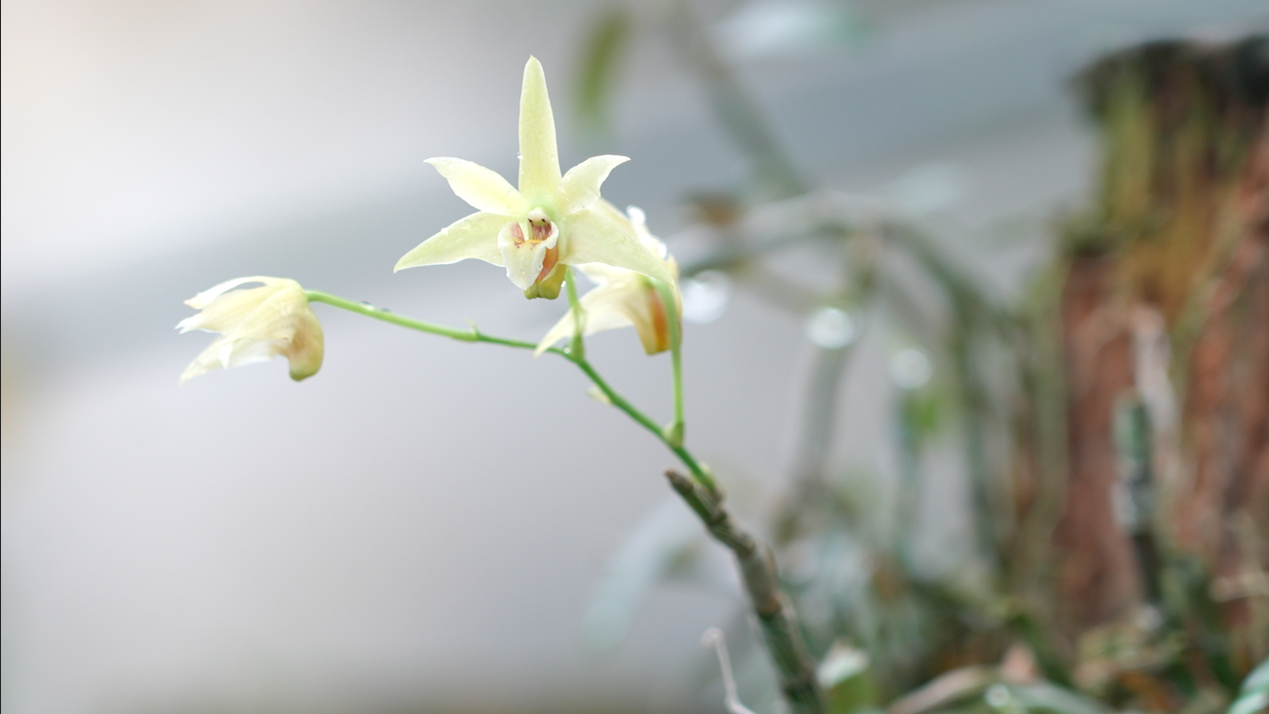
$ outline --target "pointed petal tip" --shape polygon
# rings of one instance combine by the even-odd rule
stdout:
[[[601,155],[589,158],[573,167],[562,177],[561,184],[562,204],[559,210],[564,216],[589,207],[600,199],[600,188],[614,168],[630,160],[629,157],[614,155]]]
[[[401,270],[416,266],[407,262],[407,258],[409,257],[409,252],[398,260],[394,266],[392,271],[394,274],[401,271]]]
[[[501,266],[503,262],[497,243],[497,235],[508,221],[507,217],[481,211],[464,217],[427,239],[401,257],[394,266],[394,273],[406,268],[454,263],[464,259],[473,258]]]
[[[427,161],[448,181],[454,193],[479,211],[508,216],[515,215],[526,210],[525,202],[519,191],[496,172],[470,161],[449,157],[436,157]]]
[[[452,162],[459,162],[466,161],[456,157],[440,156],[432,157],[424,160],[424,163],[432,166],[440,170],[441,167]]]
[[[535,56],[531,55],[525,65],[524,76],[524,82],[525,86],[531,84],[536,85],[540,85],[545,89],[545,75],[543,66]]]

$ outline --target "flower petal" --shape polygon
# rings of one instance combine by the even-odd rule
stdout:
[[[561,183],[561,199],[560,214],[565,215],[588,208],[600,198],[600,187],[613,168],[629,160],[628,157],[613,155],[600,155],[586,160],[570,169],[564,176]]]
[[[219,355],[224,344],[223,338],[218,338],[192,361],[182,373],[179,380],[181,384],[192,378],[212,370],[223,368]]]
[[[407,268],[428,265],[450,264],[468,258],[478,259],[501,266],[503,262],[498,246],[497,237],[500,230],[511,221],[505,216],[480,211],[459,220],[428,239],[402,257],[394,268],[394,272]]]
[[[313,314],[302,289],[297,283],[293,288],[289,286],[284,286],[270,295],[256,296],[256,307],[233,328],[232,334],[251,340],[277,340],[290,341],[298,327],[296,319],[306,313]]]
[[[289,376],[296,381],[300,381],[317,373],[320,369],[324,356],[324,336],[320,322],[311,309],[307,309],[296,316],[296,329],[284,352],[289,364]]]
[[[212,332],[223,332],[234,328],[249,316],[265,300],[273,293],[281,289],[281,286],[264,286],[242,290],[237,290],[222,294],[214,300],[204,303],[201,312],[181,321],[177,326],[182,334],[195,329]]]
[[[449,183],[454,193],[480,211],[507,216],[519,215],[527,210],[526,203],[517,190],[498,173],[471,161],[448,157],[429,158],[426,163],[433,165]]]
[[[252,276],[232,279],[224,282],[200,293],[185,302],[185,304],[196,309],[202,309],[208,304],[224,293],[242,284],[258,282],[268,285],[275,285],[283,281],[294,282],[286,279],[263,276]]]
[[[620,224],[591,209],[585,209],[564,217],[560,222],[560,232],[564,237],[559,262],[571,265],[586,263],[601,263],[634,271],[651,278],[671,284],[676,283],[664,262],[642,245],[638,238],[631,234]]]
[[[520,163],[519,170],[519,190],[524,198],[533,204],[554,203],[561,181],[554,121],[543,70],[539,61],[531,56],[525,67],[520,105],[519,132]]]
[[[571,308],[548,332],[539,342],[534,352],[534,357],[539,356],[548,349],[562,340],[571,338],[573,334],[575,325],[574,324],[573,311]]]
[[[588,293],[579,300],[583,313],[583,334],[588,335],[602,331],[625,327],[634,324],[626,309],[622,304],[626,286],[615,288],[601,286]],[[569,339],[573,336],[575,328],[574,312],[571,308],[548,332],[538,344],[535,350],[535,357],[562,340]]]
[[[217,356],[220,367],[226,369],[268,361],[282,352],[285,347],[285,340],[281,339],[265,340],[255,340],[242,338],[234,339],[220,338],[224,341],[219,350]]]
[[[611,283],[624,280],[631,275],[631,271],[621,268],[617,268],[601,263],[587,263],[574,266],[577,270],[598,286],[602,286]]]

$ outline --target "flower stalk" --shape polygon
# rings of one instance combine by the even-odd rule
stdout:
[[[613,406],[624,412],[634,421],[656,436],[688,469],[697,483],[712,493],[717,493],[717,486],[708,468],[693,456],[681,441],[673,444],[667,436],[666,430],[613,389],[585,358],[583,349],[573,353],[573,345],[567,350],[551,347],[542,348],[536,343],[492,336],[482,332],[474,325],[464,329],[441,325],[411,318],[365,303],[355,301],[320,291],[306,290],[305,295],[310,303],[320,303],[409,329],[467,342],[479,342],[550,353],[563,357],[578,367]]]
[[[673,421],[666,429],[666,441],[673,446],[681,446],[685,437],[684,405],[682,379],[681,340],[681,312],[678,308],[673,286],[659,281],[650,281],[666,311],[673,309],[676,314],[667,316],[666,321],[669,335],[672,369],[672,398],[674,413]]]
[[[700,519],[712,537],[734,552],[743,582],[776,668],[784,695],[795,714],[819,714],[824,711],[823,697],[815,676],[815,665],[802,639],[792,604],[781,590],[775,562],[770,546],[734,522],[723,504],[724,496],[707,467],[696,459],[683,444],[684,429],[680,349],[680,331],[676,319],[670,319],[676,417],[669,427],[663,428],[616,391],[585,358],[581,328],[576,331],[567,350],[549,346],[542,350],[534,343],[491,336],[479,331],[474,325],[464,330],[406,317],[369,304],[357,302],[321,291],[309,290],[304,292],[309,301],[320,303],[410,329],[467,342],[483,342],[521,349],[549,352],[569,360],[581,370],[610,403],[661,440],[690,471],[690,477],[671,470],[665,473],[674,489]],[[565,289],[576,315],[581,314],[571,271],[565,281]],[[665,304],[674,305],[673,287],[658,283],[657,288]]]
[[[567,297],[570,307],[570,313],[573,319],[573,334],[570,341],[569,354],[575,359],[584,359],[585,355],[584,340],[584,331],[585,315],[578,296],[575,274],[571,267],[566,267],[566,285]]]

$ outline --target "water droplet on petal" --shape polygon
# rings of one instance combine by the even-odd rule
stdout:
[[[857,338],[859,332],[857,322],[849,312],[836,307],[823,307],[815,312],[807,322],[806,327],[807,338],[818,347],[825,349],[841,349],[853,343]]]
[[[899,351],[892,359],[890,363],[890,375],[894,383],[901,389],[912,390],[922,387],[929,381],[932,375],[932,366],[928,357],[918,349],[906,348]]]
[[[732,290],[731,279],[724,273],[717,271],[706,271],[689,278],[684,279],[679,283],[683,304],[683,317],[686,321],[700,324],[712,322],[724,314],[730,301]]]

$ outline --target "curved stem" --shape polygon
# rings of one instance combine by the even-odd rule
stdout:
[[[305,290],[309,302],[323,303],[334,307],[406,328],[468,342],[480,342],[530,350],[537,349],[535,343],[492,336],[482,333],[473,325],[466,329],[455,328],[406,317],[367,303],[357,302],[317,290]],[[691,454],[681,443],[672,443],[659,425],[613,389],[584,357],[551,346],[546,351],[564,358],[578,367],[603,394],[610,403],[653,434],[686,466],[701,485],[712,492],[716,491],[716,485],[708,469]]]
[[[712,536],[733,551],[754,610],[762,629],[764,641],[773,658],[785,698],[798,714],[822,714],[824,710],[823,694],[816,680],[814,662],[807,651],[799,630],[793,605],[781,590],[774,557],[769,546],[736,524],[723,506],[724,495],[717,486],[709,470],[690,453],[682,443],[683,428],[682,381],[678,313],[669,317],[674,379],[675,422],[665,430],[613,389],[585,358],[581,344],[581,319],[577,323],[572,345],[567,351],[552,347],[546,350],[570,361],[584,373],[609,402],[657,437],[691,472],[690,478],[671,471],[665,472],[674,489],[698,515]],[[469,342],[482,342],[529,350],[537,349],[534,343],[495,337],[481,333],[474,325],[464,330],[408,318],[366,303],[360,303],[319,291],[308,290],[307,299],[410,329]],[[654,283],[665,306],[678,306],[672,286]],[[567,277],[569,301],[575,310],[580,310],[571,272]]]
[[[386,309],[363,302],[358,302],[316,290],[306,290],[305,294],[309,302],[318,302],[410,329],[463,341],[488,343],[523,349],[536,349],[536,344],[528,342],[495,337],[482,333],[473,325],[466,329],[455,328],[427,322],[399,315]],[[557,348],[550,348],[546,351],[565,356],[565,353]]]
[[[592,365],[585,360],[577,360],[563,354],[586,374],[612,405],[623,411],[635,421],[652,433],[669,448],[690,471],[693,477],[704,487],[712,492],[717,491],[717,486],[709,470],[691,454],[685,446],[671,443],[664,431],[656,422],[636,408],[617,392],[612,389]]]
[[[636,422],[655,435],[664,442],[665,438],[659,425],[652,419],[644,414],[613,389],[591,364],[583,359],[575,359],[568,355],[564,356],[571,361],[580,369],[581,369],[612,405],[624,412]]]

